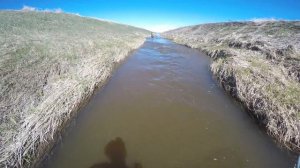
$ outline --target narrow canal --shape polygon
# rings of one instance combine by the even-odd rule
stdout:
[[[85,109],[80,112],[76,120],[68,130],[66,134],[54,150],[51,157],[41,166],[49,168],[83,168],[96,167],[101,168],[114,167],[123,168],[127,167],[146,168],[176,168],[225,167],[232,168],[236,167],[259,168],[275,167],[282,168],[293,167],[294,157],[285,151],[277,147],[270,137],[263,132],[259,128],[238,103],[231,99],[217,84],[209,70],[210,59],[199,51],[182,46],[161,38],[155,38],[146,40],[144,45],[133,53],[118,69],[105,87],[95,95]]]

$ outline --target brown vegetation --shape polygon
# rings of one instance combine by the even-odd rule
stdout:
[[[72,116],[74,116],[80,107],[93,93],[96,87],[102,85],[111,74],[115,65],[127,56],[130,51],[139,47],[150,33],[147,31],[129,26],[82,17],[74,15],[43,12],[0,11],[0,89],[0,167],[26,167],[33,166],[53,144],[55,138]]]
[[[219,81],[224,89],[244,104],[249,110],[267,130],[270,135],[283,145],[295,152],[300,152],[300,22],[270,21],[268,22],[235,22],[211,24],[206,24],[181,28],[164,33],[164,36],[178,43],[194,48],[200,49],[214,59],[211,67],[212,71]]]

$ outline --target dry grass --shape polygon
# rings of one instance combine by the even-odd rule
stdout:
[[[211,24],[207,24],[182,28],[164,33],[164,36],[173,40],[178,43],[202,50],[214,59],[210,69],[217,77],[224,89],[244,104],[249,110],[276,140],[294,152],[300,152],[300,22],[294,22],[274,21],[272,22],[238,22]]]
[[[83,102],[91,96],[96,87],[102,84],[110,76],[115,64],[126,57],[130,51],[140,46],[149,34],[147,31],[129,26],[66,14],[60,14],[40,12],[30,12],[0,11],[0,115],[0,167],[30,167],[40,159],[44,153],[43,151],[50,146],[54,138],[70,118],[74,115]]]

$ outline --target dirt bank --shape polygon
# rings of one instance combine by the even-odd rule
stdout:
[[[130,51],[139,47],[150,33],[147,31],[129,26],[82,17],[74,15],[42,12],[0,11],[0,89],[0,167],[28,167],[34,165],[44,154],[45,149],[49,149],[60,131],[72,116],[74,116],[82,104],[92,95],[95,88],[102,85],[111,74],[116,64],[125,58]]]
[[[279,143],[293,151],[299,153],[300,151],[300,50],[300,22],[294,22],[277,21],[273,22],[235,22],[211,24],[206,24],[181,28],[164,33],[164,36],[178,43],[194,48],[200,49],[213,58],[213,62],[211,66],[211,70],[220,82],[223,88],[245,105],[249,110],[267,130],[269,134],[275,138]]]

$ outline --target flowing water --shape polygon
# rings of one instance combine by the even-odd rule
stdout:
[[[100,92],[95,95],[85,109],[80,112],[76,120],[68,130],[62,140],[53,151],[52,156],[41,166],[49,168],[88,168],[92,166],[102,168],[107,167],[168,168],[228,167],[269,168],[284,168],[293,167],[294,156],[279,148],[275,144],[257,125],[238,103],[233,100],[220,88],[209,70],[210,58],[196,50],[182,46],[161,38],[148,39],[142,47],[137,50],[121,65],[107,84]]]

